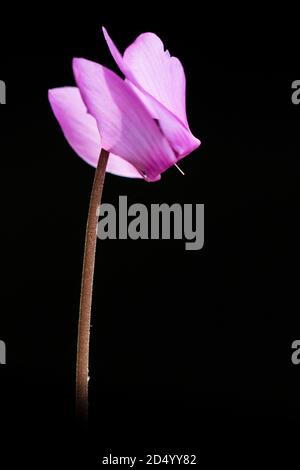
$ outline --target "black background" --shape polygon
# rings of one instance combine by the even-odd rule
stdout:
[[[148,15],[146,6],[122,10],[115,6],[112,13],[82,5],[78,16],[63,17],[56,10],[39,11],[7,21],[1,49],[0,78],[7,83],[7,106],[0,106],[1,198],[1,293],[0,338],[7,343],[7,366],[0,366],[0,397],[2,460],[6,451],[9,463],[70,464],[82,458],[86,465],[95,466],[104,454],[143,456],[147,453],[196,453],[203,468],[213,468],[215,463],[244,466],[246,462],[270,464],[282,458],[285,463],[292,455],[300,422],[300,368],[291,364],[291,343],[300,337],[298,289],[299,243],[299,132],[300,108],[291,104],[291,82],[299,77],[291,43],[284,47],[265,23],[260,37],[255,22],[247,30],[242,20],[233,31],[230,26],[192,12]],[[181,241],[98,241],[93,313],[90,395],[90,435],[77,428],[74,419],[74,383],[78,305],[86,215],[94,170],[76,156],[65,140],[47,102],[47,89],[74,84],[71,67],[72,57],[86,57],[117,70],[100,32],[103,23],[122,51],[141,31],[157,32],[170,52],[182,60],[187,76],[187,109],[192,132],[203,141],[200,148],[180,164],[186,174],[185,178],[172,168],[153,184],[107,175],[103,201],[117,203],[119,195],[127,195],[129,202],[205,203],[205,247],[199,252],[188,252]]]

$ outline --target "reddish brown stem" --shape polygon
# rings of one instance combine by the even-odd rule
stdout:
[[[93,285],[96,247],[98,214],[97,210],[101,202],[106,169],[109,153],[102,149],[95,175],[90,200],[86,231],[82,276],[79,317],[78,330],[77,355],[76,378],[76,413],[80,421],[87,422],[88,414],[88,392],[89,370],[89,354],[90,332]]]

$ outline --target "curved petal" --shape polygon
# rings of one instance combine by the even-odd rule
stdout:
[[[189,129],[184,126],[178,119],[161,104],[150,96],[141,91],[138,87],[128,80],[126,81],[134,91],[147,108],[154,119],[158,120],[158,124],[174,151],[178,160],[183,158],[199,147],[200,143],[199,139],[193,136]]]
[[[101,140],[96,121],[87,111],[86,107],[82,99],[78,88],[74,87],[64,87],[49,90],[48,95],[52,109],[62,129],[66,139],[75,152],[85,161],[94,167],[97,166],[101,148]],[[143,178],[137,169],[125,160],[114,154],[110,154],[107,166],[107,171],[114,174],[127,177]]]
[[[127,83],[110,70],[96,63],[83,59],[73,59],[73,66],[74,75],[83,100],[90,114],[95,117],[101,137],[103,148],[118,155],[126,160],[139,170],[141,174],[149,180],[156,180],[160,173],[164,171],[176,162],[176,157],[171,147],[145,107]]]
[[[183,67],[178,59],[170,56],[169,52],[164,50],[163,43],[154,33],[145,33],[139,36],[133,44],[126,49],[123,58],[122,56],[109,36],[104,27],[103,32],[110,51],[120,69],[130,83],[134,91],[143,102],[153,117],[159,120],[160,127],[179,158],[182,158],[195,149],[200,145],[200,141],[192,135],[187,123],[185,101],[185,77]]]
[[[163,105],[183,122],[187,125],[186,108],[186,82],[184,70],[182,64],[176,57],[172,57],[168,51],[164,49],[164,45],[158,36],[153,33],[142,33],[125,51],[123,57],[117,49],[107,32],[105,28],[103,28],[104,35],[110,50],[118,65],[122,71],[129,71],[132,78],[148,93]]]

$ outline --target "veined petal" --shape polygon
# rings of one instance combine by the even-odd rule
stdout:
[[[101,149],[101,141],[99,132],[96,121],[87,111],[86,107],[82,99],[78,88],[74,87],[63,87],[49,90],[48,94],[50,103],[53,111],[62,129],[66,139],[75,152],[85,161],[94,167],[98,166],[97,165]],[[110,154],[107,166],[107,171],[114,174],[121,176],[138,178],[142,177],[136,168],[125,160],[114,154]]]
[[[103,148],[123,158],[134,166],[145,177],[149,180],[156,180],[160,174],[176,162],[176,157],[166,138],[152,118],[149,112],[128,84],[107,68],[93,62],[83,59],[73,59],[73,66],[74,75],[83,100],[90,114],[95,117],[101,137]]]
[[[121,70],[126,76],[129,71],[130,76],[139,84],[141,88],[162,104],[187,126],[186,107],[186,82],[184,70],[180,61],[175,57],[170,56],[169,51],[165,50],[161,39],[156,35],[150,32],[141,34],[125,51],[123,57],[117,49],[107,32],[105,28],[103,28],[104,35],[111,52]]]
[[[190,130],[186,127],[168,110],[159,102],[149,95],[144,93],[141,89],[128,80],[126,80],[127,82],[147,108],[154,119],[158,120],[158,124],[176,154],[177,159],[180,160],[200,146],[200,140],[193,136]]]
[[[165,51],[160,39],[152,33],[144,33],[130,46],[126,50],[123,57],[120,53],[104,28],[103,32],[110,51],[120,69],[136,93],[150,112],[153,118],[158,119],[160,127],[180,160],[200,145],[200,141],[192,135],[187,122],[185,106],[185,77],[183,68],[179,60],[170,56],[169,52]]]

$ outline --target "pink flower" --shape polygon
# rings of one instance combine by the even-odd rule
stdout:
[[[78,88],[74,87],[66,87],[49,90],[49,100],[54,113],[61,126],[65,136],[71,146],[80,157],[93,166],[97,167],[101,147],[110,152],[107,168],[108,172],[126,177],[144,178],[148,181],[160,180],[160,174],[193,151],[200,145],[200,141],[191,134],[186,117],[185,90],[186,83],[184,70],[179,60],[165,51],[161,40],[153,33],[142,33],[126,50],[122,56],[103,27],[105,38],[112,55],[124,76],[125,81],[106,67],[84,59],[73,59],[73,70]]]

